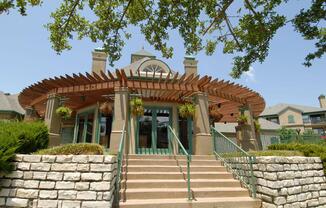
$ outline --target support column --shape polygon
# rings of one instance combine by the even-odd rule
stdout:
[[[128,134],[128,119],[129,97],[128,88],[126,87],[116,87],[115,89],[114,106],[114,115],[113,119],[111,135],[110,142],[110,149],[111,153],[115,154],[118,152],[119,148],[120,141],[122,133],[123,127],[125,124],[125,129]],[[126,135],[125,142],[125,150],[129,150],[129,147],[127,147],[129,143],[129,135]]]
[[[54,94],[49,94],[47,99],[45,115],[44,121],[48,128],[50,136],[49,137],[49,146],[56,146],[60,145],[61,121],[60,117],[56,114],[56,110],[60,105],[60,99]]]
[[[198,92],[195,96],[196,112],[194,119],[194,137],[193,141],[194,153],[196,155],[205,155],[212,154],[213,150],[212,138],[210,132],[209,116],[208,105],[208,99],[207,94],[206,94],[202,92]]]
[[[246,124],[242,124],[237,126],[236,128],[236,132],[237,142],[240,147],[246,151],[254,151],[259,149],[258,146],[258,142],[256,136],[255,129],[254,120],[252,112],[250,108],[250,106],[247,106],[239,110],[241,114],[246,116],[247,118],[248,119]]]
[[[179,127],[178,129],[179,125],[178,110],[177,106],[173,106],[172,111],[172,127],[174,131],[178,137],[179,139]],[[173,154],[178,154],[179,152],[179,145],[177,141],[176,140],[172,140],[173,144],[172,142],[173,147],[172,150],[174,151]]]

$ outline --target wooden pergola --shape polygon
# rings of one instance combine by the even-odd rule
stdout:
[[[19,102],[25,108],[32,107],[37,111],[40,116],[44,116],[46,107],[47,98],[49,94],[55,94],[66,98],[65,105],[75,110],[106,100],[105,95],[114,94],[114,88],[119,87],[128,87],[130,92],[140,94],[144,100],[148,100],[158,102],[168,102],[181,103],[186,101],[184,100],[199,92],[203,92],[208,93],[209,103],[219,105],[220,113],[223,114],[222,122],[234,122],[238,116],[240,106],[250,106],[254,116],[258,116],[262,112],[265,107],[264,99],[257,93],[246,87],[226,81],[216,79],[212,80],[212,77],[208,76],[201,77],[192,75],[188,76],[185,74],[174,73],[162,74],[148,73],[144,74],[138,73],[133,74],[132,70],[125,71],[123,68],[112,74],[109,70],[106,75],[103,71],[101,74],[92,73],[78,74],[68,75],[46,79],[36,83],[24,89],[19,96]]]

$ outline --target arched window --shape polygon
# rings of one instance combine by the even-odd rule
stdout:
[[[294,116],[292,115],[288,115],[288,123],[295,123]]]
[[[163,68],[158,65],[154,64],[151,64],[147,66],[142,70],[145,72],[159,73],[163,72],[164,74],[165,70],[163,70]]]
[[[145,60],[138,68],[137,71],[143,76],[146,74],[155,74],[155,76],[160,76],[161,72],[165,77],[171,71],[167,64],[159,60],[155,59]]]

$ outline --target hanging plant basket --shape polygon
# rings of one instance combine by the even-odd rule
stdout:
[[[112,115],[113,109],[112,103],[108,102],[105,102],[101,104],[100,107],[100,112],[105,116]]]
[[[210,106],[209,107],[209,116],[211,121],[214,122],[218,122],[222,119],[223,115],[223,114],[220,113],[218,109],[218,106],[216,105],[212,105]]]
[[[248,117],[245,115],[240,115],[237,119],[238,124],[241,125],[247,124],[248,121]]]
[[[260,132],[261,128],[261,126],[257,118],[256,120],[255,118],[254,122],[255,132],[258,132],[256,133]]]
[[[56,109],[56,113],[61,119],[66,120],[71,118],[72,111],[69,107],[63,106],[60,107]]]
[[[130,101],[131,111],[132,115],[137,117],[139,116],[143,116],[144,114],[144,109],[143,102],[141,98],[134,98]]]
[[[185,118],[193,118],[195,116],[196,108],[194,104],[192,103],[187,103],[180,105],[178,109],[180,117]]]

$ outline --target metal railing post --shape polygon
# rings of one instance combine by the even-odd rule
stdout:
[[[168,132],[170,132],[171,136],[171,143],[173,143],[172,141],[172,137],[176,142],[176,144],[178,144],[180,148],[186,157],[187,159],[187,184],[188,196],[188,200],[191,201],[192,199],[191,187],[190,174],[190,164],[191,158],[189,154],[184,147],[175,133],[171,127],[172,126],[168,126]]]
[[[214,147],[214,153],[221,161],[227,169],[233,173],[235,177],[239,179],[243,185],[249,189],[253,198],[256,198],[256,189],[255,178],[253,170],[254,156],[250,155],[230,139],[212,127],[212,134],[215,146]]]

